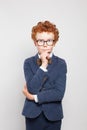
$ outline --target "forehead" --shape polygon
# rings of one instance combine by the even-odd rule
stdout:
[[[36,35],[36,39],[43,39],[47,40],[48,39],[54,39],[54,34],[51,32],[43,32],[39,33],[39,31]]]

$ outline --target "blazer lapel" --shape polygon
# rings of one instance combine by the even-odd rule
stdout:
[[[39,67],[38,63],[37,65],[38,54],[37,54],[33,57],[32,58],[30,62],[30,66],[31,68],[33,73],[35,74]]]
[[[52,58],[52,63],[48,65],[47,70],[48,68],[48,72],[52,71],[53,69],[57,64],[56,64],[58,61],[55,55],[53,55]]]

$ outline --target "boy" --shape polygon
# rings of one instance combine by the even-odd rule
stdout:
[[[23,93],[26,97],[26,98],[22,114],[25,116],[26,128],[26,130],[60,130],[63,116],[62,105],[62,100],[65,92],[66,80],[67,67],[66,66],[65,60],[62,59],[58,57],[53,54],[53,49],[55,45],[59,38],[59,32],[55,25],[52,23],[48,21],[43,21],[45,22],[38,22],[37,25],[32,28],[32,33],[31,35],[38,52],[36,55],[29,58],[25,60],[24,65],[24,71],[26,82],[26,84],[23,89]]]

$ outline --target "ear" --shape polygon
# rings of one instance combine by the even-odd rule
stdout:
[[[56,44],[56,43],[55,41],[54,44],[54,48]]]
[[[55,47],[55,44],[53,44],[53,47]]]
[[[36,45],[36,41],[34,41],[35,47]]]

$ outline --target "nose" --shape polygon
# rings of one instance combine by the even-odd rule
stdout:
[[[43,46],[47,46],[47,42],[45,41]]]

